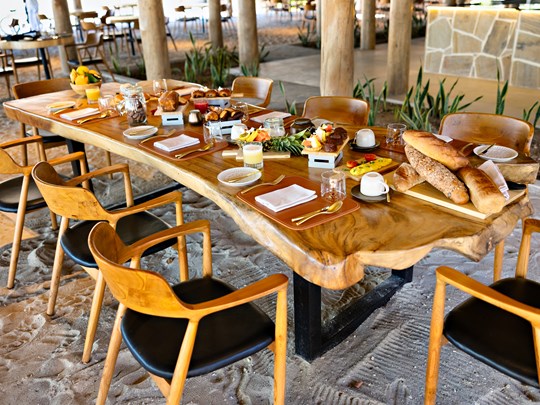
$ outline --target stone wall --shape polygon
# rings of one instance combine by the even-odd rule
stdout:
[[[540,11],[519,11],[514,9],[443,7],[429,7],[428,12],[428,19],[424,65],[424,71],[447,75],[472,77],[496,80],[498,68],[502,80],[509,80],[511,85],[525,87],[540,87]]]

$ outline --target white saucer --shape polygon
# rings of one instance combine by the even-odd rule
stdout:
[[[76,105],[75,101],[62,101],[58,102],[52,103],[46,106],[46,107],[49,111],[50,112],[55,112],[64,109],[73,107]]]
[[[237,187],[245,186],[251,184],[255,182],[260,178],[262,174],[259,170],[253,168],[243,167],[237,167],[222,171],[217,177],[220,182],[228,186]],[[228,180],[241,176],[249,174],[250,173],[254,173],[253,175],[239,181],[235,182],[228,182]]]
[[[158,131],[158,127],[147,125],[145,126],[139,126],[126,129],[123,134],[126,138],[134,140],[142,140],[147,138],[153,135]]]
[[[366,202],[376,202],[385,201],[386,199],[386,193],[384,193],[378,196],[368,196],[361,193],[360,189],[360,185],[355,185],[351,190],[351,195],[356,198]]]
[[[510,148],[502,146],[496,145],[492,146],[486,153],[481,153],[490,145],[480,145],[473,150],[476,155],[483,159],[487,160],[491,160],[495,162],[505,162],[513,159],[518,156],[518,152]]]

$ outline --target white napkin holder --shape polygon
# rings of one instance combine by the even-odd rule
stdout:
[[[343,157],[343,149],[337,154],[328,154],[312,153],[308,154],[308,167],[319,168],[325,168],[332,169],[336,167],[339,163]]]
[[[222,108],[227,107],[230,105],[230,97],[212,97],[210,98],[206,98],[207,101],[209,106],[213,106]]]
[[[170,112],[163,112],[161,113],[162,121],[162,125],[166,126],[167,125],[182,125],[184,124],[183,115],[183,109],[181,109],[176,111]]]

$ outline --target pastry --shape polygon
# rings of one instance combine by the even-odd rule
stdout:
[[[417,171],[408,163],[402,163],[396,170],[393,175],[393,183],[396,190],[400,192],[404,192],[418,184],[419,184],[425,181],[423,177],[419,175]]]
[[[159,105],[165,113],[166,112],[171,112],[176,111],[180,103],[179,102],[179,94],[174,91],[165,91],[160,97],[158,101]]]

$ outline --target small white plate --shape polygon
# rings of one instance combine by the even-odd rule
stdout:
[[[248,185],[253,183],[259,179],[262,176],[261,171],[253,168],[243,167],[236,167],[238,168],[233,168],[222,171],[217,177],[220,182],[226,185],[234,187],[239,187]],[[250,173],[255,173],[247,178],[234,182],[230,182],[227,180],[233,179],[237,177],[249,174]]]
[[[505,162],[513,159],[518,156],[518,152],[510,148],[502,146],[496,145],[491,147],[486,153],[482,154],[482,151],[489,147],[489,145],[480,145],[475,148],[474,151],[475,154],[483,159],[487,160],[491,160],[495,162]]]
[[[49,111],[50,112],[55,112],[64,109],[70,108],[75,106],[76,105],[75,101],[62,101],[58,102],[52,103],[46,106],[46,107]]]
[[[142,140],[147,138],[153,135],[158,131],[157,127],[146,125],[148,126],[139,126],[126,129],[123,134],[126,138],[134,140]]]

